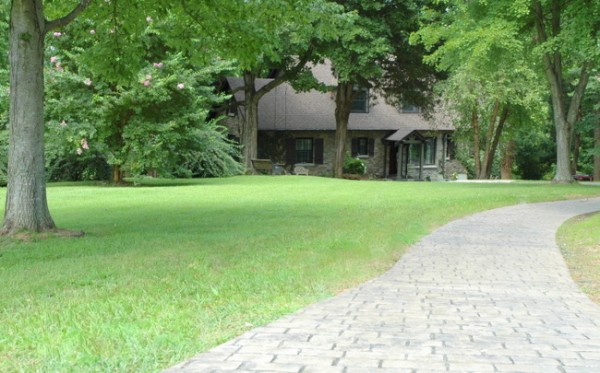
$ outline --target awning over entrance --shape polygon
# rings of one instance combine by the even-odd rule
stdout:
[[[426,139],[416,128],[400,129],[383,139],[394,144],[390,148],[394,150],[391,153],[390,165],[395,164],[398,180],[406,180],[410,179],[423,180],[424,146]],[[410,153],[417,151],[418,163],[412,166],[416,172],[415,176],[410,174],[409,169],[410,158],[416,157]]]
[[[385,140],[390,141],[402,141],[408,138],[408,137],[415,136],[418,140],[423,141],[425,141],[425,138],[419,133],[417,129],[411,128],[404,128],[398,130],[387,137],[386,136]]]

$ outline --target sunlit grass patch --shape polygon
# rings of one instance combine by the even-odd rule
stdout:
[[[122,187],[71,183],[51,185],[48,190],[51,213],[60,228],[86,231],[85,238],[55,237],[28,241],[0,240],[0,371],[56,372],[157,371],[250,329],[383,273],[401,256],[408,246],[433,229],[460,216],[504,205],[566,198],[570,196],[600,195],[600,189],[575,185],[517,184],[400,183],[396,182],[335,180],[326,178],[285,176],[281,177],[258,176],[203,180],[152,180],[150,185]],[[2,190],[0,206],[4,206]]]
[[[568,221],[560,228],[557,236],[564,257],[573,278],[583,291],[595,302],[600,304],[600,213],[595,214],[579,216]]]

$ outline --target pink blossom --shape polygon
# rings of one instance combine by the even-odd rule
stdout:
[[[147,87],[151,85],[151,82],[149,80],[145,80],[143,83],[144,86]]]
[[[185,85],[183,83],[179,83],[178,85],[177,83],[177,88],[180,89],[180,90],[185,88]]]
[[[58,37],[62,36],[62,33],[60,32],[54,32],[53,35],[54,37]]]
[[[92,83],[91,79],[87,78],[86,78],[83,83],[87,86],[91,86],[92,84]]]
[[[157,62],[159,63],[153,63],[153,66],[157,68],[163,68],[163,66],[164,66],[162,62]]]
[[[79,146],[76,151],[77,154],[80,155],[84,152],[83,151]]]
[[[64,70],[60,63],[61,62],[57,62],[55,65],[55,69],[60,72],[62,72]]]
[[[88,143],[86,139],[83,139],[80,141],[81,145],[82,148],[87,150],[88,148],[89,150],[89,146]]]
[[[50,62],[52,63],[56,63],[58,61],[58,57],[57,56],[53,56],[50,58]]]

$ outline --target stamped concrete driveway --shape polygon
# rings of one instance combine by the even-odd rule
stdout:
[[[420,372],[600,372],[600,308],[583,295],[572,281],[555,241],[556,230],[566,220],[576,215],[600,210],[600,198],[582,200],[520,205],[483,212],[447,224],[413,246],[392,269],[380,277],[339,295],[246,333],[239,337],[167,370],[171,373],[196,372],[293,372],[297,373]]]

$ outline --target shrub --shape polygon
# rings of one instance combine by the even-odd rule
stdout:
[[[348,156],[346,159],[344,163],[343,170],[344,173],[358,175],[364,175],[366,172],[366,166],[363,160],[359,158],[353,158]]]

